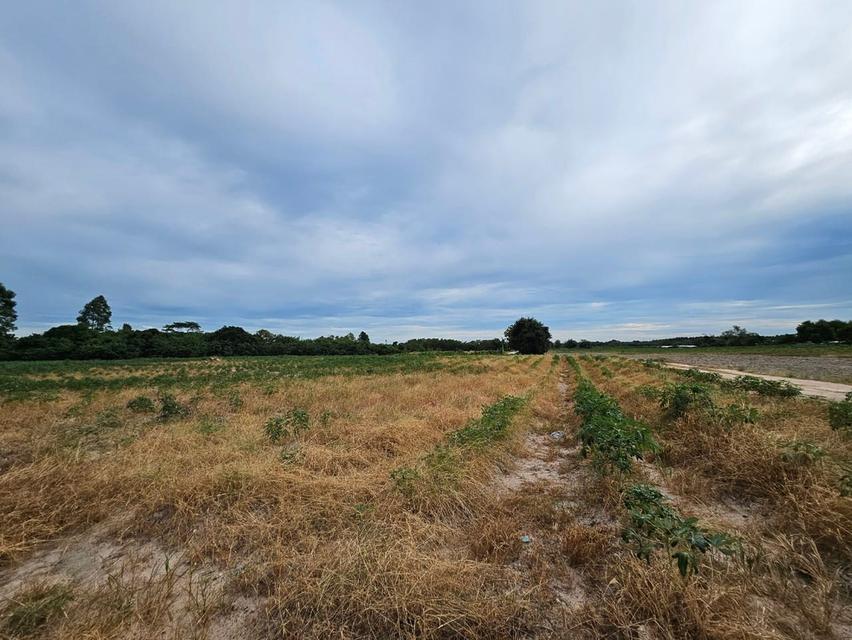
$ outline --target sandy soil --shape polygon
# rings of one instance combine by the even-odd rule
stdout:
[[[816,380],[852,384],[852,358],[825,356],[783,356],[756,354],[696,354],[679,352],[652,356],[670,362],[686,364],[697,368],[730,369],[740,373],[745,372],[799,379]],[[649,355],[637,356],[630,356],[643,359]]]

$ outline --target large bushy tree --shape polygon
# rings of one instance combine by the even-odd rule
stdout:
[[[111,310],[104,295],[99,295],[86,304],[80,312],[77,318],[77,323],[87,327],[96,331],[103,331],[110,328],[111,316]]]
[[[520,318],[506,329],[505,334],[510,349],[515,350],[523,354],[544,354],[550,346],[550,340],[551,336],[549,328],[534,318]]]

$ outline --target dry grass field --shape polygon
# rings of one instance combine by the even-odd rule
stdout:
[[[410,355],[394,357],[240,358],[217,360],[6,364],[0,376],[0,637],[17,638],[660,638],[846,638],[852,630],[852,511],[849,433],[829,426],[826,402],[746,393],[619,357]],[[651,440],[632,440],[638,421],[645,425]],[[634,443],[643,458],[618,456]]]

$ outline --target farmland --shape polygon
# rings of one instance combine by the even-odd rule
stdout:
[[[416,353],[385,356],[274,357],[72,362],[0,363],[0,637],[75,638],[685,638],[848,638],[852,557],[851,446],[843,415],[831,425],[827,402],[729,385],[616,355],[505,355]]]

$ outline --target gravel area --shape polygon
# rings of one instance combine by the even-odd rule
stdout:
[[[784,356],[749,354],[693,354],[680,352],[649,355],[629,355],[640,360],[651,357],[669,362],[686,364],[699,368],[703,367],[732,369],[740,371],[793,378],[799,378],[852,384],[852,358],[824,356],[819,357],[801,356]]]

